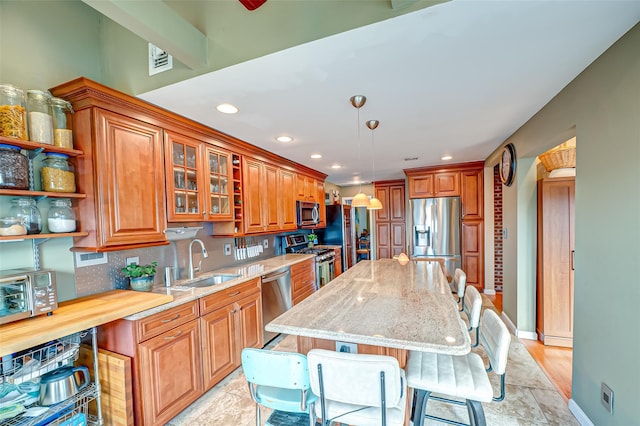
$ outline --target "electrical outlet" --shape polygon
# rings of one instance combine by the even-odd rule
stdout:
[[[507,228],[503,228],[503,238],[504,240],[508,239],[508,230]]]
[[[138,264],[139,264],[139,257],[127,257],[126,260],[126,265],[129,265],[133,263]]]
[[[263,248],[268,248],[268,239],[263,239],[262,246],[263,244]]]
[[[602,384],[601,382],[601,403],[609,413],[612,413],[613,409],[613,390],[610,388],[603,382]]]
[[[344,342],[336,341],[336,351],[340,352],[351,353],[357,353],[357,344],[353,343]]]
[[[232,244],[228,243],[223,245],[224,249],[223,249],[225,257],[226,256],[231,255],[232,251],[231,250],[231,245]]]

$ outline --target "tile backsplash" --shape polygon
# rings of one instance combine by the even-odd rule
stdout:
[[[114,289],[129,289],[128,279],[120,272],[129,257],[138,257],[140,264],[147,264],[153,261],[158,261],[158,269],[155,279],[155,283],[160,285],[163,281],[164,270],[165,266],[175,266],[180,280],[188,277],[188,250],[191,240],[172,241],[169,245],[111,252],[107,253],[108,263],[104,264],[75,268],[76,293],[77,297],[108,291]],[[234,247],[234,238],[211,237],[206,230],[200,229],[195,237],[202,240],[209,254],[209,258],[203,258],[199,246],[194,244],[193,251],[193,258],[195,266],[202,259],[202,271],[207,272],[222,268],[240,265],[275,256],[277,252],[276,243],[278,239],[278,235],[270,235],[255,237],[256,241],[268,240],[268,246],[259,256],[244,260],[235,260],[233,255],[224,255],[224,244],[230,244]]]

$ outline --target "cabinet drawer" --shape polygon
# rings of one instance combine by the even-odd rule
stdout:
[[[200,299],[200,309],[201,315],[209,313],[223,306],[227,305],[255,292],[260,292],[260,279],[257,278],[231,287],[230,287]]]
[[[148,317],[138,321],[138,341],[141,342],[199,317],[198,306],[196,301],[192,301],[176,307]]]

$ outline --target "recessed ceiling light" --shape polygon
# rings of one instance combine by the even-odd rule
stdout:
[[[340,169],[342,166],[338,164],[334,164],[330,167],[333,169]]]
[[[320,154],[312,154],[310,157],[314,159],[318,159],[322,158],[322,155]]]
[[[292,142],[293,140],[293,138],[289,136],[280,136],[276,138],[277,141],[285,143]]]
[[[238,112],[238,108],[233,105],[226,103],[222,103],[224,104],[219,104],[216,108],[218,111],[227,114],[234,114]]]
[[[441,160],[446,161],[451,160],[453,157],[449,155],[446,155],[442,157]]]

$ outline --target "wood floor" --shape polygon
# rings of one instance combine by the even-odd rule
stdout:
[[[571,398],[572,370],[572,349],[552,346],[546,346],[539,341],[520,339],[531,355],[558,390],[562,397],[567,401]],[[495,296],[487,295],[499,311],[502,312],[502,293],[498,292]]]

